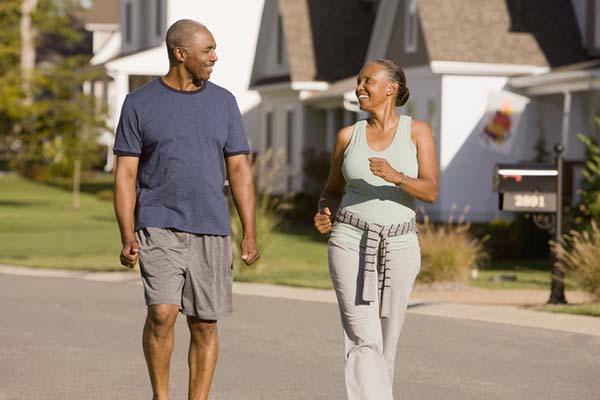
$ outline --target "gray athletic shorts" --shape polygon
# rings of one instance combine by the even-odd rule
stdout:
[[[136,237],[140,244],[139,261],[145,296],[146,305],[166,304],[178,305],[182,314],[205,320],[218,320],[232,313],[232,250],[230,236],[201,235],[178,231],[173,229],[155,228],[150,227],[136,231]]]

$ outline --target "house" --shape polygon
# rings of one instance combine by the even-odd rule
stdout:
[[[579,132],[595,132],[590,118],[597,112],[595,59],[600,53],[600,4],[593,0],[266,0],[250,86],[261,94],[259,151],[275,148],[285,149],[289,165],[288,190],[301,191],[308,185],[304,168],[307,160],[302,157],[310,149],[331,149],[336,130],[360,118],[354,93],[355,77],[363,63],[373,58],[390,58],[404,67],[412,98],[400,111],[431,124],[436,138],[440,167],[441,183],[438,203],[425,207],[432,218],[443,221],[468,206],[467,220],[486,221],[506,215],[498,211],[498,197],[492,190],[494,164],[534,160],[539,154],[540,143],[545,143],[550,153],[554,143],[562,141],[566,147],[566,160],[582,160],[585,151],[575,138]],[[499,115],[504,118],[499,125],[494,118]]]
[[[193,2],[182,0],[104,0],[95,2],[87,14],[87,28],[94,33],[94,56],[91,62],[92,66],[106,71],[107,79],[89,83],[85,89],[89,93],[94,93],[108,109],[109,125],[114,129],[102,140],[107,146],[107,163],[105,169],[112,170],[112,145],[122,103],[129,92],[149,81],[166,73],[169,66],[164,40],[166,31],[171,24],[180,19],[194,19],[206,25],[212,32],[216,40],[219,60],[211,77],[212,81],[228,89],[236,96],[247,130],[251,132],[257,129],[256,108],[260,100],[257,93],[248,89],[260,21],[260,15],[264,0],[221,0],[217,2]]]

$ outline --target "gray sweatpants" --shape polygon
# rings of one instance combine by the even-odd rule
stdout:
[[[411,291],[420,268],[420,248],[418,244],[400,250],[390,250],[389,261],[392,269],[391,280],[391,310],[389,318],[380,319],[378,302],[362,302],[361,292],[363,285],[364,252],[357,247],[338,242],[330,239],[328,249],[329,267],[338,302],[344,334],[345,350],[345,377],[348,400],[393,400],[392,392],[397,344],[402,327]]]

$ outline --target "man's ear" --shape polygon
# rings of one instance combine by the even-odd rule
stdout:
[[[176,46],[173,50],[174,55],[176,60],[180,62],[184,62],[186,58],[187,54],[186,50],[182,47]]]

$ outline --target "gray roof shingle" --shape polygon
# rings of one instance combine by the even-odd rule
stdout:
[[[363,64],[367,51],[376,11],[373,4],[359,0],[279,0],[279,4],[292,80],[297,81],[308,81],[319,80],[332,82],[356,74]]]
[[[570,0],[420,0],[419,5],[419,15],[428,52],[431,60],[491,63],[522,64],[554,67],[587,60],[591,58],[583,47],[580,32]]]

